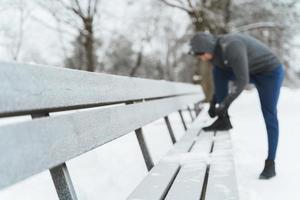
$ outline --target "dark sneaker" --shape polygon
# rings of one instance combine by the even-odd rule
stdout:
[[[265,160],[265,166],[262,172],[259,177],[259,179],[269,179],[275,176],[276,176],[275,168],[275,164],[274,160],[267,160],[269,159]]]
[[[232,129],[232,127],[229,116],[226,116],[222,117],[218,117],[218,119],[209,126],[203,128],[204,131],[223,131]]]

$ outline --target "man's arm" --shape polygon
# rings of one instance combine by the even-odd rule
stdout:
[[[227,65],[231,67],[236,78],[233,83],[233,86],[225,99],[220,105],[221,108],[223,106],[226,110],[230,105],[240,94],[244,89],[249,82],[249,75],[248,60],[246,46],[241,42],[236,40],[229,43],[225,50],[224,54],[224,61],[228,63]]]

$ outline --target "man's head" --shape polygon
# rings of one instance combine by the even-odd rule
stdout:
[[[190,44],[191,48],[191,53],[196,56],[197,56],[197,58],[202,60],[203,61],[207,62],[212,60],[216,44],[216,38],[212,35],[208,33],[201,32],[197,32],[191,40]]]

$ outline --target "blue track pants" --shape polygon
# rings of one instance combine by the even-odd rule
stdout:
[[[267,131],[268,139],[268,159],[275,160],[279,134],[279,129],[277,115],[277,103],[279,98],[280,90],[284,77],[284,73],[283,66],[281,65],[271,71],[257,74],[250,74],[250,82],[256,86],[259,96],[263,115]],[[231,71],[226,71],[218,67],[214,67],[213,71],[213,75],[215,88],[215,99],[217,103],[223,102],[228,93],[228,84],[229,80],[235,80],[235,74]]]

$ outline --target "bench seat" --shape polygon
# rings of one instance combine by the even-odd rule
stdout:
[[[232,145],[230,135],[230,133],[226,131],[222,132],[217,132],[214,143],[214,148],[213,152],[211,156],[210,168],[207,186],[206,196],[205,200],[218,200],[222,199],[235,200],[239,199],[237,183],[235,171],[234,160],[232,149]]]
[[[149,173],[144,179],[129,196],[127,200],[197,200],[201,199],[214,200],[234,200],[239,199],[234,164],[230,134],[228,131],[218,132],[204,132],[200,130],[203,125],[203,118],[200,114],[195,120],[184,136],[174,146]]]

